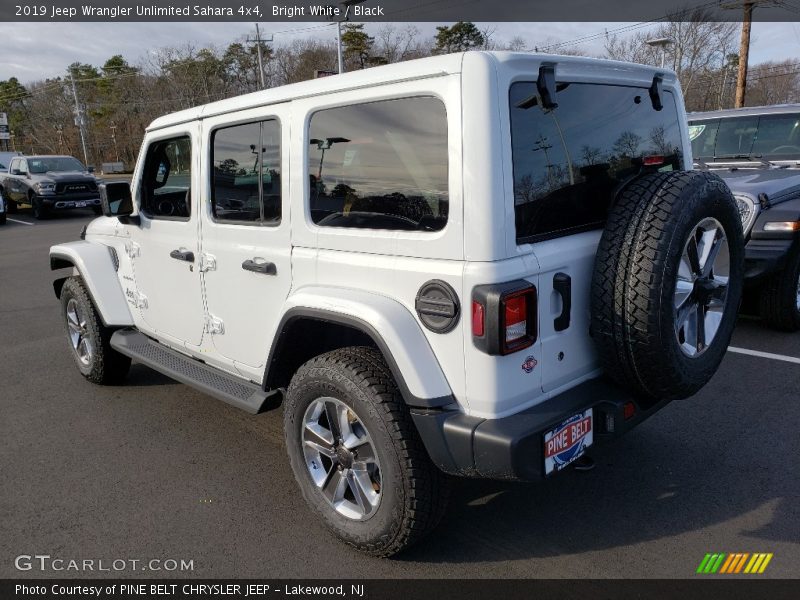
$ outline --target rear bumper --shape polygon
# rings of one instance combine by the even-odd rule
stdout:
[[[519,413],[500,419],[482,419],[465,415],[457,411],[412,409],[412,417],[433,462],[444,472],[461,476],[498,479],[538,480],[544,478],[544,434],[570,417],[589,408],[593,408],[593,445],[597,446],[620,436],[646,419],[668,403],[664,401],[645,409],[631,396],[605,379],[594,379]],[[636,407],[634,415],[626,420],[624,416],[624,405],[632,401]]]

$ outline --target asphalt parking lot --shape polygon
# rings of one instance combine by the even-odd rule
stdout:
[[[192,572],[127,571],[99,576],[415,578],[598,577],[691,578],[706,552],[769,552],[775,555],[762,577],[798,577],[800,563],[800,336],[770,332],[752,320],[741,319],[732,343],[737,349],[777,354],[784,358],[767,358],[730,351],[713,381],[695,398],[672,404],[615,444],[596,452],[597,468],[588,473],[568,472],[544,484],[514,484],[483,481],[460,483],[443,524],[425,543],[390,561],[367,558],[333,540],[305,507],[296,488],[283,448],[280,410],[253,417],[135,364],[125,386],[100,388],[87,383],[75,368],[67,348],[46,252],[51,244],[76,239],[83,224],[93,217],[86,211],[35,223],[28,213],[16,214],[0,232],[0,474],[0,577],[89,576],[93,573],[17,571],[13,559],[22,554],[46,554],[67,559],[192,559]]]

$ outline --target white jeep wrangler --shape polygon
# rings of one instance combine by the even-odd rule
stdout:
[[[55,282],[75,363],[91,383],[121,382],[133,359],[253,414],[283,404],[288,458],[307,504],[341,540],[374,555],[391,556],[433,529],[444,510],[449,475],[534,481],[553,475],[580,457],[589,446],[618,437],[672,400],[693,395],[715,374],[732,334],[742,289],[743,239],[736,202],[716,174],[693,171],[681,91],[673,73],[644,66],[582,58],[510,53],[468,52],[385,66],[250,94],[161,117],[148,128],[132,183],[108,183],[103,190],[104,216],[90,222],[80,240],[51,247],[51,268],[72,268],[72,275]]]

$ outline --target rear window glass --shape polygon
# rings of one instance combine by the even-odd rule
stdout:
[[[800,113],[734,117],[720,119],[694,120],[690,122],[690,135],[693,156],[704,160],[761,157],[791,157],[800,155]]]
[[[510,87],[510,102],[517,243],[525,243],[603,226],[616,191],[621,185],[643,171],[660,170],[677,170],[682,168],[681,131],[675,100],[671,92],[663,91],[661,111],[654,110],[647,88],[592,84],[558,83],[555,101],[559,106],[552,110],[543,109],[534,82],[517,82]]]
[[[312,221],[319,226],[418,231],[439,231],[446,225],[449,207],[447,122],[444,104],[440,100],[430,97],[417,97],[368,103],[323,110],[314,114],[310,120],[308,176],[310,181],[310,208]]]

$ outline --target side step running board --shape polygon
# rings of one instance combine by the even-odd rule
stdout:
[[[111,337],[110,344],[115,350],[169,377],[252,414],[257,414],[270,407],[280,399],[280,391],[265,392],[257,385],[214,368],[167,347],[137,331],[129,330],[118,330]]]

